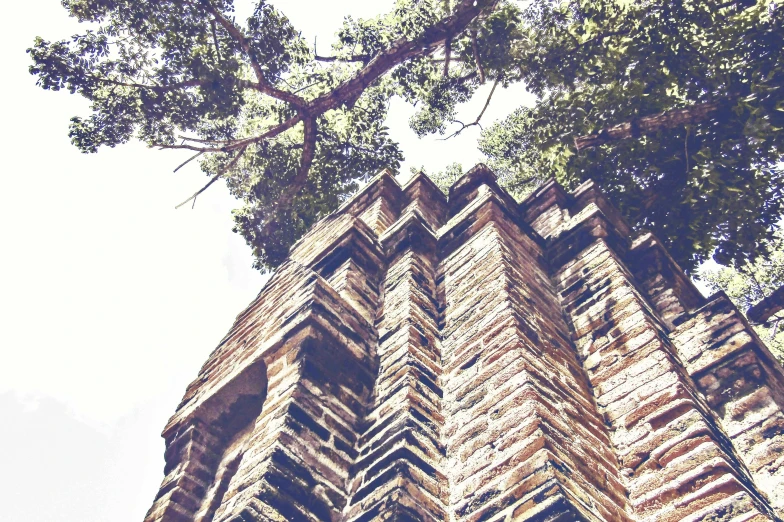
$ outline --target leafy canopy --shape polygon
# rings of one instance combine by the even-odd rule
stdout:
[[[535,107],[512,110],[508,118],[483,132],[480,145],[511,190],[521,196],[549,175],[570,186],[592,177],[606,189],[633,224],[651,229],[668,243],[676,259],[688,269],[715,250],[723,263],[753,256],[781,216],[782,78],[782,0],[631,2],[624,0],[397,0],[390,14],[367,20],[346,18],[329,56],[317,56],[281,11],[261,0],[247,21],[235,19],[232,0],[64,0],[63,5],[88,28],[66,41],[51,42],[38,38],[31,49],[32,69],[43,89],[67,89],[91,100],[92,115],[71,120],[70,138],[84,153],[138,139],[156,147],[192,150],[212,182],[223,177],[243,206],[235,213],[236,228],[254,248],[258,268],[269,269],[283,261],[290,245],[317,219],[338,206],[362,178],[385,166],[397,170],[403,154],[383,125],[390,97],[398,95],[419,108],[410,125],[419,135],[457,133],[469,126],[456,121],[456,108],[487,82],[495,88],[522,81],[538,98]],[[575,138],[595,134],[587,141],[599,146],[576,151]],[[677,116],[649,122],[643,117],[682,109]],[[611,126],[628,123],[619,133]],[[444,179],[460,171],[453,166]]]
[[[683,0],[672,2],[574,1],[557,3],[534,0],[522,15],[526,29],[515,60],[521,79],[539,97],[535,106],[519,108],[482,134],[480,146],[498,170],[513,174],[518,186],[552,176],[569,187],[590,178],[604,188],[632,223],[652,230],[668,244],[673,257],[689,270],[713,253],[720,263],[739,263],[760,253],[782,215],[784,116],[782,89],[784,82],[784,10],[780,1],[759,0]],[[681,119],[673,125],[654,126],[646,117],[663,113]],[[606,144],[577,151],[580,136],[603,137]],[[626,140],[612,139],[612,125],[626,123]]]

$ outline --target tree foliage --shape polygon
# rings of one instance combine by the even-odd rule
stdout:
[[[135,138],[159,148],[192,150],[212,182],[225,176],[230,192],[244,203],[235,214],[236,228],[253,247],[259,268],[272,268],[284,259],[290,246],[314,221],[336,207],[357,186],[357,180],[384,167],[398,168],[402,155],[397,144],[389,139],[384,123],[390,97],[396,94],[424,105],[416,125],[429,131],[454,112],[454,105],[469,96],[478,83],[477,61],[468,59],[472,28],[493,21],[494,0],[431,1],[427,0],[398,0],[390,14],[370,20],[345,19],[330,57],[316,56],[282,12],[262,0],[244,24],[235,19],[232,0],[63,0],[70,14],[87,23],[88,29],[68,40],[51,42],[38,38],[28,51],[34,62],[30,69],[43,89],[66,89],[90,99],[92,115],[72,118],[70,132],[71,141],[83,152],[94,152],[102,145],[114,146]],[[459,67],[446,67],[432,57],[445,45],[453,46],[455,60],[466,58]]]
[[[410,126],[419,134],[455,135],[481,120],[466,125],[455,120],[458,105],[470,99],[482,83],[492,83],[493,91],[521,81],[538,97],[534,108],[519,108],[483,134],[480,145],[512,192],[521,196],[550,175],[570,187],[589,177],[603,185],[633,224],[651,229],[667,242],[675,258],[689,269],[716,250],[718,260],[739,262],[756,254],[781,215],[783,111],[780,93],[782,81],[782,7],[779,0],[632,2],[624,0],[396,0],[389,14],[364,21],[346,17],[328,57],[316,55],[281,11],[261,0],[246,22],[235,19],[232,0],[63,0],[68,13],[86,23],[86,31],[68,40],[52,42],[39,38],[29,50],[39,84],[46,89],[67,89],[91,100],[92,115],[71,120],[70,138],[84,153],[138,139],[160,148],[192,150],[212,182],[223,178],[243,206],[235,213],[236,228],[253,247],[259,268],[272,268],[284,259],[289,247],[314,221],[339,205],[357,186],[357,181],[383,167],[399,168],[402,152],[383,127],[390,97],[399,96],[418,107]],[[596,145],[577,152],[576,143]],[[443,176],[452,176],[459,170],[453,166]]]
[[[520,77],[537,96],[536,106],[519,108],[482,135],[481,147],[497,169],[514,172],[519,184],[552,176],[570,187],[590,177],[604,188],[633,224],[650,229],[667,242],[672,255],[688,270],[713,253],[720,263],[741,263],[761,252],[782,214],[784,102],[781,95],[784,82],[784,12],[780,1],[726,0],[655,2],[589,1],[576,0],[558,3],[534,0],[522,15],[525,32],[517,57]],[[575,145],[586,135],[602,145],[577,151]],[[623,123],[623,133],[610,126]]]
[[[752,263],[747,263],[740,267],[728,267],[702,271],[700,278],[714,291],[723,290],[727,295],[741,310],[745,311],[771,295],[784,285],[784,231],[778,230],[769,246],[770,255],[766,258],[760,258]],[[766,343],[771,351],[784,363],[784,312],[778,312],[763,322],[753,325],[758,334]]]

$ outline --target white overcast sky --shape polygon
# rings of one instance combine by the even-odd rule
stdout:
[[[67,127],[70,116],[88,114],[86,102],[77,96],[40,90],[27,72],[30,60],[24,51],[38,34],[51,41],[80,31],[57,0],[29,0],[7,3],[0,39],[4,67],[1,81],[3,173],[0,189],[0,450],[0,521],[51,522],[142,521],[162,478],[164,448],[160,432],[198,368],[231,325],[233,319],[258,292],[265,279],[251,268],[250,249],[231,231],[233,202],[224,187],[216,185],[198,200],[195,210],[173,208],[206,180],[196,166],[171,173],[184,157],[170,151],[154,151],[135,143],[83,156],[68,142]],[[417,140],[406,124],[412,110],[395,100],[388,124],[406,152],[405,173],[412,164],[435,171],[456,160],[468,168],[482,159],[475,146],[479,129],[470,129],[455,141]],[[387,10],[392,1],[324,0],[276,0],[310,42],[318,34],[319,48],[326,50],[345,13],[366,18]],[[484,119],[489,122],[531,99],[520,88],[497,93]],[[465,108],[464,119],[471,121],[483,105],[485,92]]]

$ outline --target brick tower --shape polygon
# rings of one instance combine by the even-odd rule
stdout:
[[[305,236],[207,360],[165,429],[165,478],[145,522],[182,521],[574,521],[758,521],[784,518],[784,371],[723,294],[705,300],[653,235],[632,235],[628,226],[589,181],[570,194],[551,182],[519,205],[499,187],[492,172],[480,164],[451,186],[448,200],[425,175],[417,175],[402,188],[392,176],[383,172],[337,211],[320,222]]]

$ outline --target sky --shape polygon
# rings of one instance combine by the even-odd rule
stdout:
[[[5,5],[5,27],[0,36],[4,71],[0,85],[2,108],[3,177],[0,186],[0,464],[0,491],[4,492],[0,521],[51,522],[142,521],[163,478],[164,443],[159,434],[188,385],[236,317],[261,289],[266,278],[252,269],[251,251],[231,229],[234,201],[219,183],[200,197],[194,209],[173,207],[206,182],[196,164],[172,173],[188,154],[151,150],[136,142],[84,156],[68,142],[67,129],[71,116],[90,114],[85,100],[65,92],[42,91],[28,73],[29,59],[25,52],[37,35],[53,41],[79,32],[79,24],[68,17],[59,0],[28,0]],[[471,128],[454,140],[417,139],[406,125],[413,109],[394,99],[388,121],[391,136],[400,142],[407,159],[400,171],[406,173],[412,165],[436,171],[455,161],[468,168],[483,159],[475,147],[479,129]],[[326,49],[345,14],[365,18],[387,11],[392,1],[331,0],[274,0],[310,42],[317,35],[320,49]],[[482,121],[491,121],[532,100],[523,88],[497,91]],[[483,106],[489,85],[461,110],[462,119],[472,122]]]

